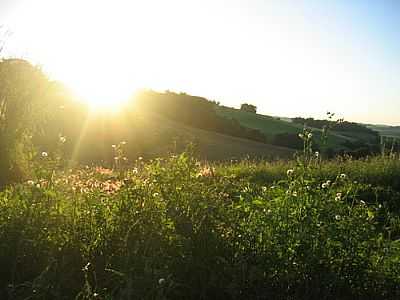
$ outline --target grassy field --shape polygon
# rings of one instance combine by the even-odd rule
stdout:
[[[359,161],[340,159],[324,162],[319,158],[305,155],[295,161],[261,162],[244,161],[214,164],[201,163],[187,153],[147,162],[139,159],[128,167],[117,163],[114,169],[95,167],[55,170],[48,156],[42,157],[35,168],[36,176],[27,182],[10,186],[0,193],[0,299],[398,299],[400,295],[400,161],[398,156],[377,157]]]
[[[396,139],[400,138],[400,126],[394,126],[376,125],[368,125],[367,127],[379,132],[381,136],[391,137],[398,138]]]
[[[223,160],[228,161],[232,159],[240,159],[248,157],[257,158],[280,159],[289,159],[293,157],[295,151],[291,149],[267,144],[249,140],[191,127],[164,117],[158,114],[140,110],[127,118],[135,120],[127,125],[124,119],[114,122],[106,128],[112,128],[112,133],[115,143],[123,140],[128,142],[126,146],[129,159],[140,156],[147,158],[155,158],[160,156],[164,156],[171,152],[183,151],[189,143],[193,143],[196,148],[196,155],[199,159],[212,161],[217,160]],[[102,133],[98,133],[98,128],[94,125],[88,124],[89,129],[82,138],[81,149],[81,153],[86,153],[88,157],[82,157],[82,161],[89,161],[95,156],[91,150],[93,146],[92,138],[97,136]],[[108,150],[102,152],[111,157],[111,149],[110,145],[106,145]]]
[[[285,121],[268,116],[247,112],[232,108],[220,106],[216,108],[217,113],[223,117],[236,119],[244,126],[251,128],[260,130],[264,134],[271,140],[275,135],[285,133],[291,133],[295,134],[301,132],[303,128],[302,125]],[[367,134],[361,135],[358,133],[347,132],[345,133],[332,131],[327,141],[327,146],[336,150],[349,150],[346,146],[342,145],[347,141],[354,142],[354,141],[361,140],[365,142],[371,142],[374,138]],[[313,132],[316,139],[316,144],[321,138],[321,130],[314,127]]]

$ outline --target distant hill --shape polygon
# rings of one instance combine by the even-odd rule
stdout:
[[[280,118],[246,112],[241,110],[223,106],[218,106],[216,109],[217,114],[226,118],[238,120],[241,125],[258,130],[266,136],[267,142],[279,145],[283,145],[294,148],[301,148],[302,144],[300,139],[296,138],[297,134],[303,130],[304,125],[297,122],[288,122],[288,119],[283,120]],[[377,137],[378,135],[374,132],[366,130],[356,131],[358,129],[355,125],[355,129],[344,131],[332,130],[328,137],[327,147],[336,152],[342,152],[340,151],[350,152],[365,147],[376,144],[378,141]],[[307,124],[313,131],[316,144],[318,145],[321,138],[321,128],[314,127]]]
[[[400,126],[396,126],[378,125],[366,125],[367,127],[376,131],[382,136],[390,137],[395,138],[400,138]]]

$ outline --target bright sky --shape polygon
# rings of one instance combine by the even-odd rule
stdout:
[[[400,1],[338,0],[225,0],[144,0],[140,1],[96,0],[0,0],[0,23],[13,34],[7,38],[5,54],[22,56],[42,65],[53,78],[61,80],[89,101],[106,103],[127,97],[137,88],[167,89],[206,97],[237,108],[243,102],[255,103],[260,113],[290,117],[301,116],[323,117],[328,110],[349,121],[400,125]]]

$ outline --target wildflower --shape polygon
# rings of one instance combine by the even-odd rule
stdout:
[[[346,174],[342,173],[341,175],[340,173],[340,179],[343,179],[341,180],[346,179],[347,175],[346,177]]]
[[[164,278],[160,278],[158,281],[159,286],[160,285],[164,285],[166,281]]]
[[[323,182],[325,183],[322,183],[321,187],[324,189],[328,188],[329,187],[329,183],[327,182]]]
[[[133,174],[138,174],[138,169],[136,168],[135,167],[132,171]]]
[[[140,161],[143,160],[143,157],[138,157],[139,162]]]
[[[292,196],[297,197],[297,192],[295,190],[292,194]]]
[[[289,177],[293,175],[294,171],[293,169],[289,169],[288,171],[287,169],[287,176],[289,176]]]
[[[312,137],[312,133],[308,133],[307,137],[309,138],[307,139],[311,139]]]
[[[202,168],[198,174],[198,177],[212,177],[214,174],[214,168],[208,167],[210,166],[205,166],[203,169]]]
[[[61,143],[65,143],[66,141],[66,137],[61,135],[59,136],[59,140]]]
[[[304,136],[302,133],[299,133],[298,135],[302,140]]]
[[[126,141],[122,141],[121,144],[122,145],[126,145]]]
[[[114,157],[115,162],[116,161],[119,160],[119,157]]]
[[[32,180],[28,180],[27,183],[28,185],[32,185],[33,186],[34,185],[34,181]]]
[[[262,189],[263,192],[266,192],[267,191],[267,187],[263,186]]]
[[[88,271],[91,264],[89,261],[83,268],[82,270],[86,272]]]
[[[153,197],[158,197],[159,196],[159,192],[158,194],[157,192],[153,194]]]
[[[341,216],[339,215],[335,215],[335,219],[338,220],[342,219],[341,218]]]
[[[319,158],[319,152],[317,150],[315,153],[315,157],[318,158]]]
[[[342,193],[337,193],[335,199],[336,201],[340,201],[342,197]]]
[[[360,200],[360,204],[364,206],[366,205],[366,202],[362,200]]]
[[[116,147],[116,145],[114,143],[111,147],[115,149]]]
[[[41,156],[45,158],[46,157],[48,157],[48,153],[44,151],[41,153]]]

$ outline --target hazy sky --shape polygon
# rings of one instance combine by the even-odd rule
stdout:
[[[41,65],[54,78],[62,80],[84,97],[104,101],[125,97],[134,89],[144,87],[160,90],[168,89],[203,96],[237,108],[243,102],[249,102],[258,106],[260,113],[292,117],[297,116],[323,117],[328,109],[347,120],[373,123],[400,124],[400,1],[369,0],[245,0],[198,0],[89,1],[61,0],[0,0],[0,24],[13,33],[7,39],[5,53],[25,57]]]

